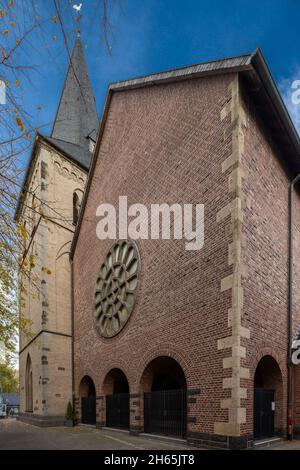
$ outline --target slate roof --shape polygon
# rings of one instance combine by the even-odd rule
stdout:
[[[92,155],[88,148],[84,148],[72,143],[50,137],[41,136],[47,142],[71,157],[71,159],[77,163],[82,167],[88,171]]]
[[[81,38],[77,37],[72,54],[67,75],[61,97],[53,127],[50,139],[55,139],[57,145],[61,145],[63,149],[68,151],[79,163],[87,169],[89,168],[91,157],[89,150],[89,143],[87,137],[93,132],[97,132],[99,123],[95,100],[89,78]]]

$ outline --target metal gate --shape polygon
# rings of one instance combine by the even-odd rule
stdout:
[[[186,436],[187,419],[186,402],[186,390],[169,390],[165,391],[157,391],[146,393],[144,395],[144,424],[145,432],[151,433],[155,433],[169,436],[184,437]]]
[[[81,397],[81,407],[82,413],[81,422],[84,424],[96,424],[96,397],[94,396],[89,396],[85,397]]]
[[[125,393],[115,394],[106,397],[106,425],[109,427],[125,429],[129,429],[129,394]]]
[[[265,389],[261,388],[255,388],[254,391],[254,438],[258,439],[268,437],[274,436],[274,417],[275,411],[273,406],[274,400],[274,390]]]

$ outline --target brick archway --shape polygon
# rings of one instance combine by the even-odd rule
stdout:
[[[160,390],[183,389],[187,389],[187,383],[184,371],[179,363],[173,358],[169,356],[158,356],[151,360],[147,365],[144,370],[140,380],[140,389],[141,393]]]
[[[176,361],[182,370],[184,374],[188,388],[190,380],[189,375],[192,365],[189,357],[184,355],[183,351],[178,351],[174,345],[165,344],[155,346],[148,349],[146,354],[142,357],[137,368],[139,374],[136,378],[134,386],[134,390],[140,391],[142,377],[147,366],[154,360],[159,357],[168,357]]]
[[[129,383],[126,375],[121,368],[111,368],[106,374],[102,386],[102,388],[104,395],[110,395],[120,393],[129,393]]]
[[[112,368],[106,375],[102,387],[103,392],[105,396],[105,422],[107,427],[125,429],[129,429],[130,423],[130,406],[129,383],[125,374],[120,368]]]
[[[103,395],[107,394],[107,390],[106,388],[110,375],[113,370],[119,370],[125,376],[129,386],[129,390],[131,390],[133,382],[133,377],[136,372],[130,369],[128,363],[121,359],[118,359],[118,361],[109,360],[101,370],[98,375],[101,380],[99,387],[100,394]]]
[[[173,358],[169,356],[158,356],[151,360],[146,366],[140,380],[140,412],[141,410],[140,424],[146,432],[181,437],[186,437],[187,427],[187,383],[184,371],[180,364]]]
[[[283,376],[278,361],[272,356],[268,354],[260,358],[256,366],[253,378],[254,396],[254,402],[253,407],[254,411],[253,422],[253,434],[256,439],[268,437],[272,437],[276,435],[282,435],[284,427],[284,411],[283,388]]]
[[[80,408],[81,422],[84,424],[96,424],[96,390],[94,382],[90,376],[86,375],[81,379],[79,386]]]

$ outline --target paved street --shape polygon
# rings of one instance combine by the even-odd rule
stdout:
[[[173,440],[142,435],[138,436],[133,436],[126,432],[107,430],[98,430],[91,427],[81,426],[77,426],[73,428],[62,427],[42,428],[23,423],[12,419],[0,420],[0,450],[79,450],[145,450],[185,450],[187,451],[198,450],[190,446],[187,446],[184,442]],[[296,440],[292,442],[283,440],[266,446],[258,446],[254,450],[300,450],[300,440]]]
[[[73,428],[62,427],[50,428],[41,428],[23,423],[15,420],[6,419],[0,421],[0,450],[26,449],[35,450],[97,450],[101,449],[106,450],[144,450],[186,450],[190,451],[194,449],[179,441],[175,441],[166,439],[161,439],[145,436],[133,436],[128,433],[119,431],[103,430],[82,426],[77,426]]]
[[[275,443],[271,443],[270,445],[260,446],[258,446],[254,449],[259,450],[286,450],[290,451],[295,450],[300,450],[300,440],[289,441],[285,440],[282,440]]]

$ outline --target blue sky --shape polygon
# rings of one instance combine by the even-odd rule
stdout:
[[[199,62],[251,52],[257,47],[261,47],[270,67],[274,78],[284,97],[296,124],[300,130],[300,106],[292,105],[290,97],[292,80],[300,79],[300,58],[299,35],[300,4],[298,0],[145,0],[115,0],[109,12],[111,30],[108,38],[111,49],[110,55],[102,39],[101,24],[97,8],[99,0],[79,0],[72,3],[82,3],[81,14],[81,27],[91,80],[100,116],[109,82],[111,82]],[[30,72],[30,79],[21,80],[21,93],[34,126],[40,126],[50,122],[54,118],[68,65],[68,54],[62,42],[59,25],[51,23],[44,27],[43,39],[35,32],[30,40],[35,46],[29,56],[20,52],[18,60],[32,61],[38,65],[37,70]],[[71,47],[74,40],[77,14],[68,0],[59,0],[65,23],[65,30]],[[50,17],[56,13],[53,0],[34,0],[39,15],[43,18]],[[28,9],[32,4],[32,0],[15,0],[28,2]],[[50,125],[42,129],[46,133],[50,131]],[[57,35],[56,43],[51,40],[52,35]]]

